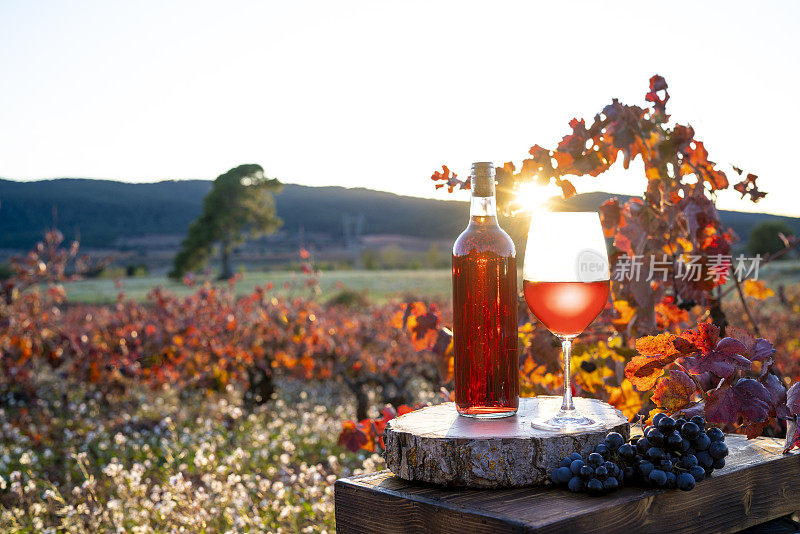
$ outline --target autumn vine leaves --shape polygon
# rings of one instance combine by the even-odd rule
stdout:
[[[600,319],[637,352],[625,366],[624,376],[638,391],[646,393],[659,410],[690,414],[704,412],[710,422],[725,423],[753,437],[780,418],[789,421],[787,448],[800,443],[795,423],[800,412],[798,384],[787,390],[785,381],[772,372],[775,350],[771,342],[730,326],[722,307],[723,287],[734,270],[730,246],[739,238],[730,230],[723,227],[714,203],[716,192],[729,187],[729,177],[710,160],[708,151],[691,126],[672,123],[665,107],[670,97],[664,77],[652,76],[645,98],[649,107],[623,104],[615,99],[590,121],[574,119],[569,123],[570,131],[552,150],[534,144],[519,166],[509,162],[497,170],[498,203],[507,213],[513,211],[515,195],[524,183],[557,184],[567,198],[577,193],[568,176],[599,176],[621,159],[625,169],[638,157],[643,163],[646,186],[642,196],[621,204],[615,197],[600,206],[601,221],[610,246],[612,265],[637,257],[643,258],[642,270],[651,272],[659,261],[664,277],[619,277],[612,282],[613,315]],[[740,179],[732,188],[755,203],[766,195],[757,187],[757,176],[733,166],[733,171]],[[748,318],[753,322],[743,295],[764,299],[772,292],[757,280],[745,280],[743,290],[735,280]],[[449,190],[469,187],[468,181],[461,180],[446,166],[431,177]],[[697,276],[680,276],[689,268],[697,269]],[[697,329],[685,330],[687,325],[698,321]]]

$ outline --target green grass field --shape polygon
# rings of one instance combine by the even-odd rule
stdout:
[[[321,274],[319,299],[326,300],[344,288],[361,292],[371,301],[380,302],[409,295],[421,298],[448,299],[451,291],[451,274],[449,269],[431,270],[381,270],[359,271],[326,271]],[[257,285],[273,284],[277,292],[287,295],[310,295],[305,283],[307,278],[303,273],[284,271],[247,272],[237,284],[237,292],[242,294],[249,293]],[[69,301],[87,303],[113,303],[120,290],[112,279],[88,279],[66,284]],[[121,279],[122,289],[128,298],[144,300],[151,289],[159,285],[179,295],[190,294],[193,289],[163,277],[151,276]],[[775,290],[779,284],[792,285],[800,283],[800,260],[779,261],[762,267],[758,277]]]
[[[369,300],[379,302],[411,294],[419,298],[449,298],[451,287],[450,269],[434,270],[341,271],[328,271],[321,274],[319,299],[325,300],[345,288],[365,293]],[[67,295],[71,302],[92,303],[110,303],[115,301],[118,293],[122,290],[129,299],[144,300],[151,289],[159,285],[179,295],[186,295],[196,290],[164,277],[152,277],[121,278],[121,290],[112,279],[87,279],[66,284]],[[305,284],[307,278],[304,274],[296,272],[247,272],[237,284],[237,293],[250,293],[255,286],[271,283],[279,293],[291,295],[309,295],[310,291]]]

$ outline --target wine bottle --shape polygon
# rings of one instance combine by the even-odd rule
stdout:
[[[515,247],[511,237],[498,225],[495,198],[495,173],[492,163],[480,162],[472,165],[471,184],[472,193],[469,224],[454,243],[452,261],[453,291],[455,404],[460,415],[482,418],[506,417],[516,413],[519,402],[519,377],[517,323],[517,276]]]

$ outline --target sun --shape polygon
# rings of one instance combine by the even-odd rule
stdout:
[[[547,204],[550,197],[547,188],[531,182],[526,182],[520,184],[517,188],[514,204],[515,211],[519,212],[534,213],[538,212],[549,211]]]

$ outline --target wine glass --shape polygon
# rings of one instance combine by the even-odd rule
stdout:
[[[571,391],[570,361],[572,340],[582,333],[605,307],[609,294],[609,266],[605,240],[597,212],[535,212],[532,216],[528,236],[523,269],[523,288],[526,301],[531,311],[562,343],[564,373],[564,392],[561,407],[556,412],[537,417],[531,423],[533,427],[552,431],[575,432],[601,429],[604,425],[590,413],[583,413],[575,408]]]

